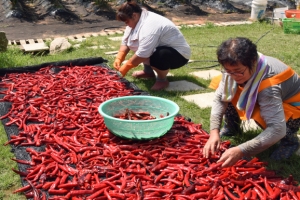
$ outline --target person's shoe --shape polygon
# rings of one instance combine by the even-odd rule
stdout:
[[[156,80],[155,84],[151,87],[151,90],[156,90],[154,91],[162,90],[168,87],[169,85],[169,81],[167,80],[160,81]]]
[[[219,135],[220,133],[220,137],[229,137],[237,135],[241,133],[242,132],[241,128],[236,125],[235,126],[230,128],[225,124],[221,129]]]
[[[237,134],[233,131],[232,131],[228,128],[224,126],[225,127],[221,128],[219,135],[220,133],[220,137],[225,137],[223,136],[230,137],[235,135]]]
[[[156,78],[154,71],[153,73],[146,73],[142,70],[143,71],[137,71],[133,72],[132,76],[135,78],[148,79]]]
[[[286,136],[282,139],[281,139],[278,147],[274,151],[271,155],[270,158],[277,161],[291,157],[293,153],[294,153],[299,149],[300,143],[299,145],[299,140],[296,133],[292,135]]]

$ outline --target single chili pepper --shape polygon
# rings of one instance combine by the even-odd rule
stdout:
[[[191,199],[196,199],[207,198],[208,196],[209,195],[205,192],[197,192],[199,193],[195,193],[190,195]]]
[[[24,192],[32,188],[31,187],[30,185],[27,185],[14,191],[12,192],[15,193]]]
[[[291,190],[295,192],[300,192],[300,187],[299,186],[287,185],[279,183],[275,185],[277,186],[275,187],[277,187],[284,190],[288,191]]]
[[[46,166],[42,165],[39,171],[36,175],[32,181],[34,181],[34,182],[38,180],[42,174],[43,172],[44,174],[45,167]]]
[[[245,194],[241,191],[238,185],[237,185],[234,191],[236,191],[236,192],[238,195],[240,199],[244,199]]]
[[[236,185],[238,185],[244,187],[245,185],[245,181],[239,180],[230,179],[230,182]]]
[[[266,191],[267,189],[268,195],[269,196],[271,196],[273,194],[273,190],[271,186],[270,186],[266,177],[264,177],[264,184]]]
[[[51,186],[50,185],[50,189],[55,189],[59,183],[60,182],[60,178],[58,175],[55,180]]]
[[[252,193],[252,189],[250,187],[245,194],[244,197],[245,200],[250,200],[251,198]]]
[[[275,186],[273,189],[273,193],[268,197],[273,200],[273,199],[277,199],[279,197],[282,190],[279,188]]]
[[[40,200],[40,197],[39,192],[35,186],[30,182],[32,181],[26,180],[31,187],[33,192],[33,199],[36,200]]]
[[[227,194],[228,195],[230,199],[234,200],[238,200],[240,199],[236,197],[229,191],[227,186],[225,186],[224,189],[225,194]]]
[[[171,182],[179,186],[182,186],[183,183],[174,179],[166,178],[167,179],[162,179],[159,181],[164,182]]]
[[[201,192],[205,192],[207,191],[212,187],[207,185],[202,185],[200,186],[196,185],[195,188],[196,191]]]
[[[267,195],[268,197],[267,193],[260,185],[253,181],[249,179],[246,181],[249,182],[253,185],[254,185],[254,188],[252,188],[256,191],[261,199],[267,199]],[[259,192],[258,192],[255,190],[259,190]]]
[[[10,159],[13,160],[21,164],[29,165],[33,165],[32,166],[36,164],[30,161],[23,160],[12,158]]]
[[[249,183],[247,184],[242,188],[241,189],[242,192],[247,189],[253,186],[251,185],[253,184]]]
[[[67,188],[68,189],[73,188],[79,185],[78,184],[77,182],[70,182],[72,183],[68,183],[60,184],[56,187],[59,188]]]
[[[27,138],[25,137],[17,137],[19,138],[12,139],[8,141],[5,143],[4,142],[4,146],[7,146],[9,144],[13,144],[19,142],[25,141]]]
[[[52,182],[48,182],[44,183],[45,184],[41,187],[45,190],[48,190],[54,182],[55,181],[50,181]]]
[[[167,167],[168,165],[168,163],[166,162],[162,162],[158,164],[150,170],[153,172],[158,171],[162,169]]]
[[[163,171],[155,178],[154,183],[158,183],[163,177],[164,175],[165,177],[166,173],[167,172]]]
[[[188,187],[191,185],[189,180],[191,171],[189,168],[184,177],[184,184]]]
[[[12,171],[13,171],[21,176],[25,177],[28,176],[28,172],[22,172],[17,170],[13,168],[12,167]]]
[[[53,189],[50,188],[48,191],[49,194],[52,195],[63,195],[68,193],[68,190],[62,189],[57,190]]]

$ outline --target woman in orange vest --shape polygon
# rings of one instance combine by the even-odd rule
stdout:
[[[211,112],[210,121],[210,137],[203,150],[204,156],[208,157],[216,152],[220,146],[221,136],[230,136],[235,135],[241,132],[240,126],[241,120],[247,120],[254,119],[257,124],[264,130],[254,138],[239,145],[228,149],[224,152],[218,162],[224,162],[222,166],[226,167],[234,165],[241,158],[255,155],[278,143],[278,146],[270,157],[275,160],[288,159],[299,147],[299,140],[297,136],[297,132],[300,126],[300,78],[291,68],[279,60],[275,58],[261,54],[257,50],[256,45],[246,38],[239,37],[237,38],[231,38],[223,42],[219,47],[217,51],[218,60],[222,67],[222,76],[214,78],[210,86],[216,90]],[[224,127],[221,129],[223,115],[225,119]]]

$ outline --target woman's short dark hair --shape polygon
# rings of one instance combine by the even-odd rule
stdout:
[[[258,59],[257,49],[256,45],[249,40],[249,39],[241,37],[236,37],[238,38],[231,38],[225,41],[219,46],[217,50],[217,54],[218,62],[223,66],[226,64],[233,66],[237,66],[240,63],[245,66],[249,68],[251,72],[253,67],[254,62]]]
[[[131,0],[127,0],[126,2],[122,4],[118,10],[116,17],[117,20],[119,21],[123,21],[123,22],[127,21],[127,20],[132,18],[133,13],[137,13],[141,14],[142,10],[142,9],[136,2]]]

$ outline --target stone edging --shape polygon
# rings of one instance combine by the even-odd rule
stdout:
[[[77,35],[65,36],[65,37],[71,40],[83,39],[84,38],[101,36],[105,36],[124,33],[123,29],[120,29],[116,30],[109,30],[93,33],[75,34]],[[33,39],[13,40],[8,40],[8,44],[9,46],[12,45],[20,46],[26,44],[30,44],[43,43],[49,41],[51,41],[55,38],[46,38],[42,39]],[[251,24],[254,22],[250,21],[234,21],[232,22],[226,22],[214,23],[215,26],[227,26],[238,25]],[[202,27],[206,25],[204,24],[189,24],[185,25],[177,26],[179,29],[183,27],[193,28],[196,27]]]

